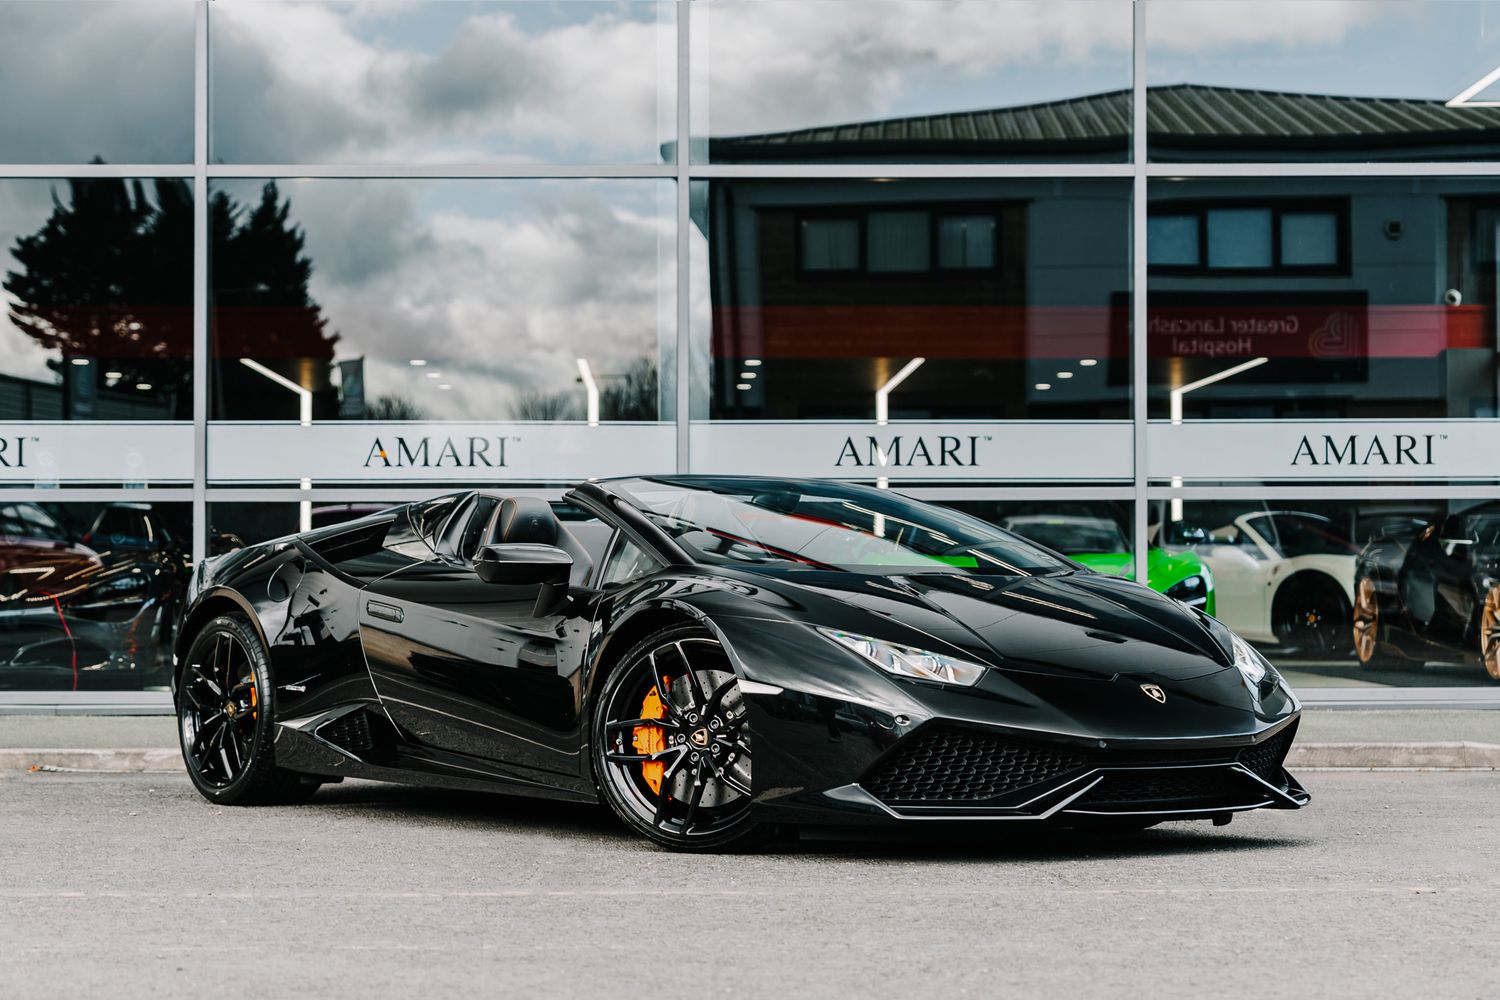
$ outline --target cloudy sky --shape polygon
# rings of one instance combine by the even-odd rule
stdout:
[[[280,3],[222,0],[211,7],[212,158],[220,162],[398,163],[495,162],[654,163],[672,136],[675,100],[675,3],[587,2]],[[418,354],[463,362],[435,416],[501,417],[517,386],[572,392],[578,356],[607,371],[671,341],[673,280],[672,187],[668,181],[303,181],[284,184],[315,263],[313,291],[342,337],[340,357],[365,356],[370,395],[431,389],[407,361]],[[1117,0],[921,2],[875,0],[713,2],[693,4],[694,131],[722,135],[1056,99],[1129,86],[1131,5]],[[0,2],[0,70],[19,85],[0,106],[0,162],[183,162],[191,157],[193,5],[183,0],[140,2]],[[1500,4],[1368,2],[1364,0],[1159,1],[1150,5],[1150,82],[1197,82],[1318,92],[1448,98],[1495,67]],[[0,180],[0,247],[42,224],[52,185],[36,181]],[[7,322],[0,322],[0,371],[43,377],[42,359]],[[221,187],[249,199],[259,182],[226,181]],[[704,312],[704,290],[694,288],[695,312]]]

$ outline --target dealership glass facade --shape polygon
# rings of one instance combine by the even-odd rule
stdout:
[[[1487,641],[1499,626],[1500,368],[1500,3],[1313,0],[1276,7],[1236,0],[595,0],[383,3],[312,0],[0,0],[0,64],[28,96],[0,105],[0,577],[0,689],[161,688],[185,574],[197,558],[457,486],[486,485],[555,498],[580,477],[681,472],[828,476],[876,484],[962,508],[1214,612],[1263,648],[1299,687],[1484,685]]]

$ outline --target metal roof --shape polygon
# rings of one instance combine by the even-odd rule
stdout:
[[[1149,88],[1147,115],[1149,141],[1157,158],[1196,158],[1230,149],[1246,154],[1302,151],[1378,157],[1411,158],[1417,152],[1436,158],[1488,155],[1473,148],[1500,143],[1500,107],[1447,107],[1442,101],[1339,96],[1181,84]],[[1081,97],[1019,106],[857,122],[762,134],[709,138],[711,160],[876,157],[1073,154],[1082,158],[1119,158],[1127,147],[1131,124],[1131,91],[1119,90]]]

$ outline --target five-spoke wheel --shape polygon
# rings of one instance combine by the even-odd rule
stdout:
[[[1479,639],[1480,645],[1480,660],[1490,679],[1500,681],[1500,584],[1489,588],[1485,596],[1480,615]]]
[[[752,746],[743,696],[724,650],[709,633],[694,627],[676,627],[654,634],[630,652],[606,680],[594,716],[594,768],[601,794],[628,826],[659,843],[679,849],[720,849],[741,845],[758,832],[750,817]]]

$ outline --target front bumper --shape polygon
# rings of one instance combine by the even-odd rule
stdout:
[[[870,824],[957,820],[1081,823],[1125,816],[1150,820],[1216,818],[1258,808],[1300,809],[1311,797],[1283,767],[1300,719],[1300,706],[1281,689],[1262,693],[1247,689],[1234,669],[1170,684],[1167,703],[1159,705],[1141,696],[1138,677],[1065,677],[992,672],[974,689],[956,689],[889,678],[827,644],[807,643],[805,633],[760,622],[752,628],[718,621],[737,661],[755,738],[756,808],[768,823]]]

